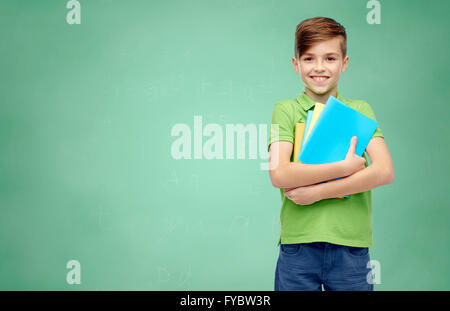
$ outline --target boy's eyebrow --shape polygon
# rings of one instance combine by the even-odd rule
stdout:
[[[326,53],[323,55],[339,55],[339,52],[328,52],[330,53]],[[304,53],[302,56],[302,57],[307,55],[309,56],[313,56],[317,55],[312,53],[306,52],[308,53]]]

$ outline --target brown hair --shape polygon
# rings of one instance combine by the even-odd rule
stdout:
[[[346,55],[346,35],[345,28],[340,24],[334,20],[330,18],[322,17],[314,17],[303,21],[297,26],[295,34],[295,55],[297,59],[308,49],[315,43],[333,38],[339,36],[343,37],[341,48],[344,58]]]

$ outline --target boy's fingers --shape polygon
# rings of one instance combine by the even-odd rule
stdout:
[[[284,192],[285,193],[298,188],[300,187],[292,187],[290,188],[283,188]]]
[[[357,140],[357,137],[355,136],[353,136],[351,140],[350,147],[350,149],[351,153],[355,153],[356,144]]]

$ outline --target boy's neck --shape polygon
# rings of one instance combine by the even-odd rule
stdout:
[[[309,88],[305,88],[305,94],[315,101],[323,104],[326,104],[327,101],[330,95],[331,96],[337,97],[337,88],[338,87],[334,88],[328,92],[323,94],[317,94],[313,92]]]

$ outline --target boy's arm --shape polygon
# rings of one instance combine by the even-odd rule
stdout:
[[[356,193],[364,192],[380,186],[392,183],[395,180],[393,163],[387,146],[383,138],[379,137],[375,137],[370,140],[366,150],[371,162],[371,165],[347,177],[340,179],[317,185],[319,187],[320,199],[334,198]]]
[[[269,155],[269,174],[273,186],[277,188],[286,188],[303,186],[317,183],[349,175],[353,170],[353,168],[349,167],[349,163],[342,161],[326,164],[322,164],[312,165],[299,162],[290,162],[293,146],[292,142],[284,141],[278,141],[270,144]]]

